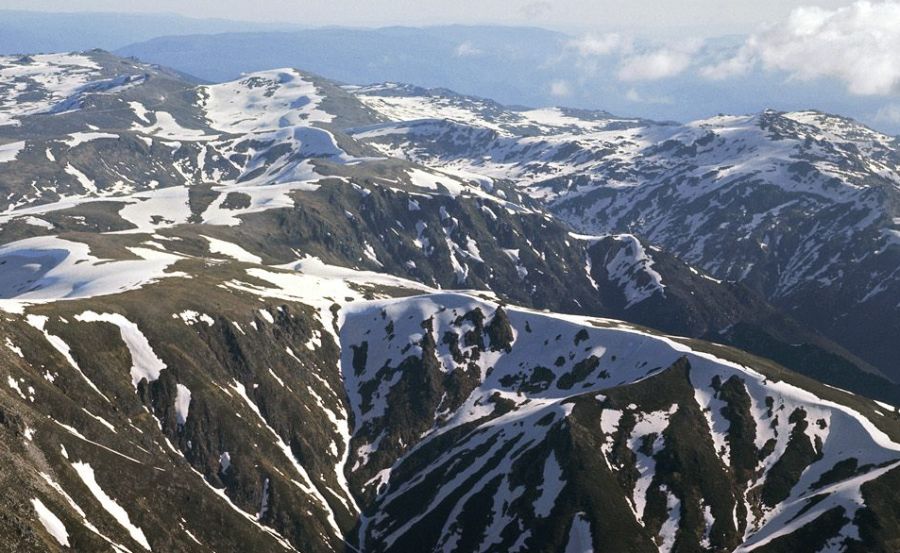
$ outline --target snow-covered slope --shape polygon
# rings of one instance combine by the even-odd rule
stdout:
[[[662,173],[682,162],[662,144],[705,137],[700,129],[566,110],[509,110],[495,103],[397,85],[348,89],[293,69],[268,70],[228,83],[201,86],[161,67],[92,53],[3,60],[5,70],[31,75],[2,90],[8,123],[0,128],[0,469],[13,482],[0,497],[0,550],[33,551],[576,551],[786,550],[803,541],[809,550],[881,550],[900,539],[892,521],[900,506],[888,491],[900,483],[897,409],[785,370],[766,357],[828,382],[900,403],[898,389],[843,349],[799,324],[743,285],[723,281],[634,233],[585,225],[603,232],[574,233],[575,201],[593,201],[592,190],[643,191],[625,172],[602,184],[548,184],[630,167],[653,153]],[[881,138],[810,115],[777,116],[818,130],[824,141],[854,140],[884,181],[849,180],[821,198],[836,202],[880,189],[892,176]],[[765,137],[766,155],[775,160],[792,139],[773,140],[773,130],[724,119],[717,133]],[[423,142],[419,131],[455,133],[452,142]],[[663,195],[635,203],[635,209],[661,209]],[[695,338],[742,345],[762,358]],[[491,144],[504,144],[508,158],[494,158]]]
[[[0,118],[0,125],[18,125],[20,118],[31,114],[68,109],[73,97],[85,89],[96,88],[105,83],[100,80],[100,66],[89,57],[82,54],[45,54],[41,55],[15,57],[9,56],[0,57]]]
[[[374,507],[361,522],[361,538],[366,550],[435,550],[562,550],[576,512],[590,523],[594,551],[608,551],[659,546],[660,550],[708,548],[750,550],[792,533],[836,509],[847,518],[820,538],[836,546],[861,535],[852,522],[865,503],[858,487],[899,467],[900,447],[859,412],[759,370],[710,353],[612,321],[556,316],[509,308],[457,294],[435,295],[349,306],[341,334],[344,372],[357,429],[351,442],[350,462],[361,474],[352,476],[374,499]],[[854,474],[847,481],[835,481],[836,472]]]
[[[279,223],[274,230],[266,212],[284,209],[307,213],[297,198],[329,197],[329,212],[312,216],[331,233],[346,236],[347,245],[308,252],[397,273],[436,286],[487,289],[536,306],[609,315],[634,307],[664,288],[645,250],[635,238],[624,238],[604,249],[605,258],[594,275],[591,249],[597,241],[572,237],[565,226],[549,217],[533,202],[484,178],[387,159],[340,130],[361,120],[378,121],[378,116],[346,91],[316,77],[288,69],[259,72],[234,82],[197,87],[155,67],[94,52],[72,57],[94,65],[99,74],[139,75],[142,80],[122,89],[84,92],[77,110],[24,117],[21,127],[6,129],[17,141],[4,146],[8,160],[0,177],[6,209],[0,215],[0,240],[10,245],[3,252],[28,249],[27,239],[73,232],[136,234],[119,252],[142,246],[140,239],[189,224],[235,227],[235,234],[251,235],[259,225],[275,235],[265,244],[256,239],[250,255],[275,261],[294,259],[300,237],[296,223]],[[7,284],[7,288],[46,288],[46,282],[30,282],[42,268],[29,265],[27,271]],[[74,65],[62,65],[54,70],[72,80],[82,73]],[[610,297],[602,301],[596,291],[610,288]]]
[[[752,548],[798,536],[815,526],[831,545],[875,544],[873,522],[888,516],[881,499],[866,490],[890,485],[900,461],[900,432],[895,409],[794,375],[766,361],[724,347],[670,338],[619,321],[552,314],[504,305],[484,293],[443,292],[393,276],[338,267],[308,257],[280,268],[234,259],[186,256],[179,265],[191,278],[166,278],[127,292],[30,306],[0,321],[6,386],[0,392],[6,414],[2,462],[18,472],[22,484],[5,501],[21,497],[45,508],[20,515],[40,527],[20,550],[42,550],[63,537],[77,550],[105,547],[157,550],[237,550],[250,544],[266,550],[364,550],[477,551],[556,550],[567,544],[573,520],[580,521],[585,546],[597,551],[628,549],[668,551],[682,547]],[[40,466],[25,460],[36,455],[44,459]]]
[[[900,254],[895,238],[900,202],[900,149],[895,138],[882,135],[848,119],[812,111],[788,113],[770,111],[748,116],[721,116],[684,125],[664,124],[561,109],[517,111],[441,91],[392,86],[363,88],[355,92],[362,101],[394,121],[356,129],[353,134],[389,155],[512,184],[521,192],[541,201],[558,216],[586,234],[631,232],[718,278],[743,282],[895,376],[898,350],[883,338],[900,329],[896,309],[883,309],[900,304],[896,267]],[[823,311],[821,297],[828,297],[829,311]]]

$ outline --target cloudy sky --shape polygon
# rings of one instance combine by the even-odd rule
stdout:
[[[834,96],[833,89],[841,89],[847,106],[872,106],[867,113],[854,110],[854,115],[894,133],[900,123],[900,2],[894,0],[878,1],[859,0],[854,2],[840,2],[833,6],[787,2],[777,8],[771,6],[765,23],[751,21],[768,2],[760,2],[728,16],[736,25],[741,17],[746,26],[736,47],[723,48],[717,56],[715,40],[700,33],[669,36],[658,35],[656,47],[635,47],[634,34],[626,29],[620,32],[585,32],[572,41],[571,46],[586,66],[600,59],[616,58],[614,76],[622,84],[634,83],[636,87],[628,90],[635,101],[654,101],[641,93],[637,85],[683,79],[705,81],[710,85],[734,83],[752,76],[754,83],[767,82],[773,87],[796,88],[807,85],[805,97]],[[721,2],[722,8],[707,7],[713,14],[710,19],[727,17],[721,11],[739,5],[732,2]],[[566,81],[555,84],[563,96],[573,89]],[[660,97],[658,101],[671,101],[670,97]],[[779,17],[768,17],[779,12]]]
[[[0,0],[0,8],[30,10],[60,11],[169,12],[196,17],[214,17],[255,21],[292,22],[305,25],[356,25],[360,26],[407,25],[428,25],[452,23],[476,24],[481,23],[520,25],[528,24],[572,32],[623,30],[630,33],[673,33],[691,31],[700,34],[744,33],[754,31],[759,25],[783,19],[797,6],[811,3],[794,0],[632,0],[625,2],[618,0],[433,0],[227,0],[156,0],[152,2],[127,0]],[[812,4],[826,8],[837,8],[848,2],[839,0],[814,0]]]

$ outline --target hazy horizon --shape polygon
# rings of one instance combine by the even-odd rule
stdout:
[[[665,3],[646,0],[624,8],[604,11],[610,3],[491,2],[482,10],[472,9],[468,0],[450,7],[428,3],[369,3],[351,10],[340,1],[328,11],[322,1],[306,5],[301,18],[281,0],[260,0],[251,11],[242,2],[200,3],[185,7],[168,0],[156,3],[152,13],[135,4],[90,0],[75,7],[63,2],[2,0],[0,10],[6,10],[5,25],[0,25],[0,53],[102,48],[169,66],[207,80],[227,80],[245,72],[289,65],[355,84],[394,80],[430,87],[444,87],[510,104],[553,105],[602,110],[638,117],[687,121],[722,113],[754,113],[766,108],[782,110],[816,109],[853,117],[878,130],[893,134],[900,133],[900,18],[900,2],[762,2],[751,6],[733,2]],[[294,37],[279,37],[280,49],[266,48],[263,41],[243,46],[214,43],[217,33],[298,32]],[[507,31],[478,33],[476,27],[505,27]],[[328,38],[328,31],[346,31],[354,36]],[[410,33],[391,33],[400,26]]]
[[[690,31],[697,36],[750,33],[787,17],[794,8],[812,5],[823,8],[840,8],[849,2],[838,0],[801,1],[761,0],[751,4],[733,1],[701,0],[678,2],[663,0],[637,0],[626,5],[611,1],[563,0],[554,2],[529,0],[484,1],[463,0],[450,4],[436,0],[413,1],[409,0],[376,0],[361,4],[350,0],[315,0],[304,3],[302,10],[290,0],[259,0],[251,4],[234,0],[219,1],[203,0],[187,4],[173,0],[159,0],[148,10],[143,3],[108,0],[82,0],[75,6],[63,0],[2,0],[0,9],[52,13],[122,13],[151,15],[168,14],[200,19],[217,19],[234,22],[312,27],[333,25],[372,28],[395,26],[428,26],[448,24],[534,26],[567,32],[624,32],[645,36],[668,36],[675,32]]]

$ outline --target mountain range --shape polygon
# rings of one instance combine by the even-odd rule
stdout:
[[[723,116],[681,125],[575,109],[509,107],[490,100],[405,84],[347,85],[294,69],[272,69],[210,85],[181,72],[96,50],[0,57],[0,380],[0,461],[8,489],[0,500],[0,551],[166,551],[894,551],[900,541],[899,502],[891,492],[900,477],[898,333],[900,214],[897,140],[848,119],[812,111]]]
[[[900,134],[899,111],[891,94],[857,94],[828,70],[825,58],[809,64],[809,73],[759,66],[725,77],[716,69],[729,60],[742,60],[750,37],[716,26],[687,29],[665,36],[615,27],[611,21],[598,27],[585,22],[576,28],[540,28],[551,23],[545,18],[532,18],[529,26],[473,25],[392,26],[377,28],[342,26],[311,27],[319,24],[291,10],[273,23],[185,17],[168,13],[100,12],[55,12],[0,10],[0,54],[48,53],[103,48],[121,55],[172,68],[210,82],[232,81],[247,73],[293,66],[346,83],[364,84],[394,81],[429,87],[447,87],[461,93],[491,98],[508,105],[564,105],[586,109],[599,109],[660,120],[692,121],[721,113],[752,113],[768,108],[790,111],[813,108],[851,116],[885,133]],[[860,72],[860,78],[875,73],[891,78],[889,50],[875,44],[869,46],[868,60],[886,59],[878,72]],[[810,51],[809,58],[828,48],[827,44]],[[888,7],[881,19],[892,17]],[[826,75],[811,79],[823,69]]]

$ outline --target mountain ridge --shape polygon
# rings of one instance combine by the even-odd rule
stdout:
[[[856,330],[864,318],[884,316],[877,306],[863,305],[878,293],[897,294],[891,286],[893,229],[897,206],[896,140],[841,118],[813,112],[764,112],[751,116],[725,116],[672,127],[612,118],[588,122],[569,115],[565,109],[541,109],[522,112],[501,110],[483,122],[481,100],[438,96],[404,96],[396,99],[361,90],[364,100],[399,122],[354,132],[357,137],[379,146],[383,152],[443,168],[500,180],[511,179],[524,191],[548,205],[548,209],[583,233],[634,232],[721,279],[744,280],[761,294],[834,338],[857,334],[856,353],[891,372],[893,354],[886,346],[889,331],[877,336],[859,336]],[[795,236],[794,225],[814,224],[806,215],[817,210],[836,220],[833,227],[804,231],[804,243],[790,244],[782,251],[767,249],[783,224]],[[825,324],[825,318],[806,297],[839,280],[849,289],[830,300],[841,305],[850,319]],[[831,264],[816,251],[830,249],[832,258],[854,259],[854,264]],[[743,219],[730,221],[719,206],[728,206]],[[897,322],[886,319],[882,325],[893,329]],[[543,130],[534,135],[534,124]]]
[[[0,549],[174,551],[306,550],[558,551],[571,547],[601,551],[785,550],[806,539],[810,549],[889,551],[900,535],[891,522],[900,505],[889,490],[900,474],[900,415],[892,398],[878,401],[817,382],[829,370],[856,385],[867,366],[824,337],[800,325],[746,285],[724,282],[631,233],[578,234],[519,183],[385,154],[380,138],[347,131],[390,119],[349,90],[293,70],[265,71],[229,83],[198,85],[154,67],[96,52],[80,55],[0,60],[23,87],[0,90],[6,155],[0,163],[0,266],[7,277],[0,292],[0,462],[12,484],[0,500]],[[716,336],[785,358],[805,376],[730,346],[700,340]],[[546,112],[520,126],[545,141]],[[892,393],[891,382],[870,373],[869,392]],[[572,117],[565,128],[606,124]],[[517,124],[485,119],[506,133]]]

